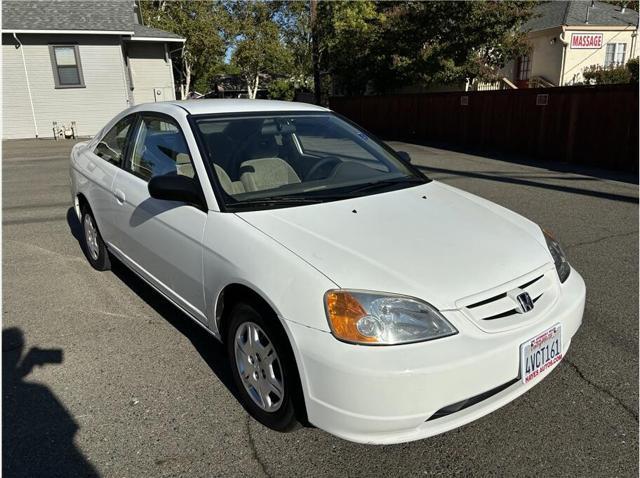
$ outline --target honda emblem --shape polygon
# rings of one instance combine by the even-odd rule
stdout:
[[[525,313],[531,311],[534,307],[534,303],[530,296],[526,291],[516,296],[517,304],[518,302],[518,307],[517,311],[520,313]]]

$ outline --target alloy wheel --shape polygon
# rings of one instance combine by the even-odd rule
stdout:
[[[262,328],[253,322],[244,322],[237,329],[234,340],[234,349],[237,369],[244,387],[254,403],[267,412],[275,412],[280,408],[283,402],[285,390],[281,363],[273,344]]]
[[[98,261],[99,252],[98,237],[98,233],[90,214],[85,214],[83,224],[84,222],[84,228],[86,244],[88,249],[89,253],[94,261]]]

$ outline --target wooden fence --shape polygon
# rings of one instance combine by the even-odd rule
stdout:
[[[454,147],[512,153],[525,157],[559,161],[632,172],[638,172],[638,85],[608,85],[470,92],[458,92],[348,97],[334,97],[330,99],[330,107],[382,138],[422,142],[440,142],[450,144]]]

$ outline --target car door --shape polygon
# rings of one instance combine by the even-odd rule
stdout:
[[[126,147],[134,125],[135,115],[129,115],[116,123],[93,147],[89,146],[78,152],[76,165],[82,173],[82,180],[87,181],[88,187],[82,188],[86,193],[89,204],[95,217],[103,239],[108,244],[112,243],[117,233],[116,228],[116,216],[119,211],[116,200],[113,194],[113,182],[124,161],[126,154]]]
[[[152,199],[148,191],[148,180],[157,175],[175,174],[196,177],[191,156],[183,134],[177,122],[171,117],[158,113],[141,113],[133,135],[129,152],[123,168],[114,181],[114,190],[119,206],[116,252],[137,272],[186,310],[201,321],[206,322],[202,281],[202,238],[208,212],[180,202]]]

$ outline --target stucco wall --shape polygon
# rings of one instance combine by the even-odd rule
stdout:
[[[30,83],[39,137],[52,137],[52,122],[70,125],[71,121],[76,121],[78,134],[84,136],[93,135],[110,119],[127,106],[123,62],[119,36],[65,35],[40,35],[18,34],[22,44]],[[21,53],[12,35],[4,34],[3,39],[3,138],[19,138],[36,137],[27,91],[27,86]],[[48,44],[78,43],[85,87],[56,89]]]
[[[529,40],[532,47],[531,60],[531,67],[530,78],[538,77],[542,77],[551,82],[558,87],[559,84],[562,60],[563,46],[559,38],[562,29],[558,28],[551,30],[547,30],[530,36]]]
[[[565,37],[567,41],[571,42],[571,34],[580,32],[589,33],[603,33],[602,47],[598,49],[572,49],[570,45],[566,47],[566,55],[564,73],[564,84],[568,85],[583,81],[582,72],[584,68],[593,65],[597,65],[604,66],[606,53],[606,43],[626,43],[625,63],[633,56],[637,56],[635,45],[632,52],[632,41],[634,45],[636,40],[632,36],[634,29],[613,31],[590,29],[589,30],[577,28],[573,30],[567,30]]]
[[[136,104],[158,101],[175,100],[175,92],[173,84],[171,60],[166,61],[164,44],[160,43],[141,41],[132,41],[127,43],[126,48],[129,64],[133,89],[133,99]]]

